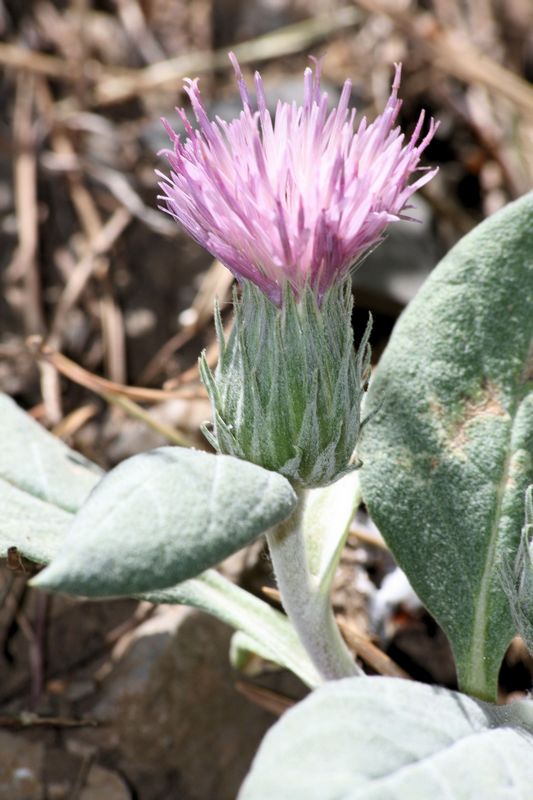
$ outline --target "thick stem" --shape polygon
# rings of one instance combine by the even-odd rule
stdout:
[[[321,593],[308,568],[305,538],[305,532],[302,524],[306,493],[300,489],[298,505],[290,518],[269,531],[267,536],[272,562],[284,608],[314,665],[325,680],[333,680],[362,674],[341,636],[333,615],[329,596]]]

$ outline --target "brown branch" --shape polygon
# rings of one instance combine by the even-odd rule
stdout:
[[[0,728],[6,728],[18,730],[33,728],[70,728],[95,727],[102,724],[98,721],[93,719],[84,719],[78,720],[60,717],[42,717],[30,711],[22,712],[17,716],[0,716]]]
[[[65,377],[99,395],[114,395],[126,397],[141,402],[160,402],[175,398],[188,399],[206,398],[207,394],[198,389],[192,390],[184,388],[172,391],[131,386],[119,384],[92,373],[62,354],[54,350],[43,341],[42,337],[34,336],[27,339],[27,345],[30,350],[37,358],[42,359],[51,364]]]
[[[423,15],[416,15],[400,10],[385,0],[353,0],[354,4],[372,14],[379,14],[387,16],[408,40],[415,41],[422,55],[434,67],[445,73],[469,84],[478,84],[484,86],[495,94],[505,97],[529,116],[533,118],[533,89],[527,81],[499,64],[480,51],[457,31],[440,29],[435,20]]]

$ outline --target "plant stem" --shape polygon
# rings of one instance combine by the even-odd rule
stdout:
[[[321,592],[308,567],[305,534],[302,523],[306,497],[306,490],[298,490],[298,504],[290,518],[269,531],[267,536],[272,562],[284,608],[309,656],[324,680],[331,680],[363,674],[346,646],[335,621],[329,596]]]

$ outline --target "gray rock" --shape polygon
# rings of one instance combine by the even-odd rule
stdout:
[[[85,785],[79,796],[79,800],[111,800],[130,800],[131,795],[124,782],[118,775],[98,765],[94,764],[90,768],[86,778]]]
[[[115,648],[112,665],[102,684],[99,702],[90,713],[104,724],[100,727],[72,732],[71,737],[96,747],[101,757],[111,759],[143,800],[233,800],[262,738],[275,718],[237,693],[233,686],[235,676],[229,664],[229,647],[231,630],[216,620],[192,609],[180,607],[160,607],[152,618],[138,628]]]

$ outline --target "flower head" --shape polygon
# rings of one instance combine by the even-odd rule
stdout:
[[[273,120],[268,110],[261,75],[254,74],[258,110],[254,109],[235,55],[229,54],[238,80],[243,109],[239,117],[231,122],[209,120],[198,87],[198,80],[186,80],[186,88],[199,127],[194,130],[182,109],[178,110],[188,135],[184,142],[165,121],[174,149],[163,151],[172,169],[169,176],[161,174],[162,208],[182,224],[192,237],[228,267],[239,280],[250,279],[277,305],[281,305],[284,287],[288,282],[298,300],[307,284],[320,301],[329,287],[342,278],[366,251],[381,240],[387,224],[399,220],[413,192],[431,179],[437,170],[426,171],[410,185],[410,177],[418,168],[421,154],[433,136],[438,125],[432,120],[425,136],[421,138],[424,116],[423,111],[411,137],[408,141],[395,123],[402,103],[398,98],[401,69],[397,64],[391,95],[382,114],[369,124],[365,117],[355,126],[355,109],[350,109],[351,82],[346,80],[337,107],[328,112],[328,96],[320,90],[320,62],[304,72],[304,105],[278,101]]]

